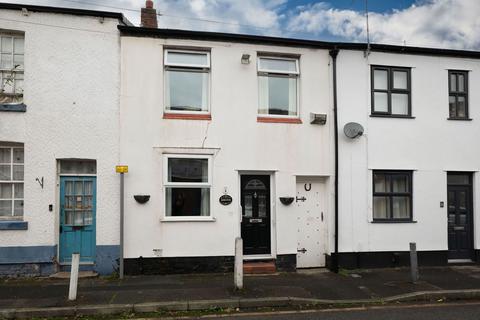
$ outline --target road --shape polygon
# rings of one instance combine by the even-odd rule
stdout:
[[[456,303],[437,305],[394,306],[344,309],[328,310],[317,310],[297,312],[252,313],[243,315],[202,317],[202,319],[216,318],[217,319],[256,320],[260,319],[265,320],[324,320],[418,320],[480,320],[480,303]]]

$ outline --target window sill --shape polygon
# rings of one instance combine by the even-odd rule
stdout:
[[[257,118],[257,122],[268,123],[279,123],[298,124],[302,124],[302,123],[301,119],[297,118],[282,118],[270,117],[266,117],[258,116]]]
[[[22,103],[18,104],[0,104],[0,111],[11,112],[26,112],[26,105]]]
[[[370,114],[370,117],[387,118],[395,118],[410,119],[414,119],[417,117],[411,116],[396,115],[382,114]]]
[[[417,221],[413,220],[374,220],[369,222],[379,224],[388,224],[405,223],[417,223]]]
[[[460,121],[471,121],[474,119],[470,118],[447,118],[447,120]]]
[[[9,220],[11,221],[0,221],[0,231],[3,230],[28,230],[28,222],[24,221],[13,221]]]
[[[187,113],[189,114],[179,113],[164,113],[163,115],[163,119],[171,119],[190,120],[211,120],[211,114],[195,114]]]
[[[193,216],[189,217],[165,217],[159,221],[163,222],[161,223],[166,222],[214,222],[217,220],[213,217],[196,217]]]

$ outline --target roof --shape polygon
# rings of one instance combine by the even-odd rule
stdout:
[[[196,31],[173,29],[159,29],[119,25],[118,28],[123,36],[148,37],[184,39],[206,41],[233,42],[255,44],[272,45],[294,47],[302,47],[322,49],[354,50],[363,51],[367,50],[367,43],[327,42],[323,41],[287,38],[240,34]],[[446,49],[421,47],[403,46],[380,44],[370,44],[370,51],[392,53],[435,56],[446,56],[451,57],[480,59],[480,51]]]
[[[122,13],[118,12],[99,11],[93,10],[80,9],[60,7],[42,6],[21,4],[7,3],[0,3],[0,9],[13,10],[21,10],[24,8],[29,11],[36,12],[41,12],[52,13],[65,14],[81,16],[89,16],[107,18],[111,18],[119,20],[123,24],[128,26],[132,26],[132,24]]]

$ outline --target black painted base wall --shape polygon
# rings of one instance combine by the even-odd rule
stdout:
[[[210,256],[208,257],[178,257],[134,258],[124,259],[125,274],[131,275],[175,274],[204,273],[229,273],[234,271],[234,256]],[[275,261],[277,270],[281,272],[290,272],[296,270],[296,254],[289,255],[278,255]]]
[[[410,255],[409,251],[399,251],[397,252],[361,252],[339,253],[338,258],[339,268],[347,269],[376,268],[401,267],[410,265]],[[448,251],[417,251],[419,266],[443,266],[448,264]],[[332,256],[327,255],[327,267],[332,270]]]
[[[276,270],[279,272],[292,272],[296,271],[296,263],[297,263],[296,259],[297,255],[295,254],[287,254],[283,255],[277,255],[277,257],[275,261],[276,266]]]
[[[173,257],[151,258],[145,258],[125,259],[124,262],[125,273],[129,275],[133,275],[170,274],[206,273],[222,273],[233,272],[234,266],[234,256],[212,256],[210,257]]]

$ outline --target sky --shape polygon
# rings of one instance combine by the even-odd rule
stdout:
[[[480,50],[480,0],[292,0],[154,0],[154,6],[161,15],[158,19],[160,28],[184,29],[251,34],[330,41],[353,42],[367,42],[366,22],[366,2],[368,1],[369,38],[372,43],[474,50]],[[121,11],[135,25],[139,24],[140,8],[145,5],[145,0],[2,0],[6,2],[67,7],[108,11]]]

